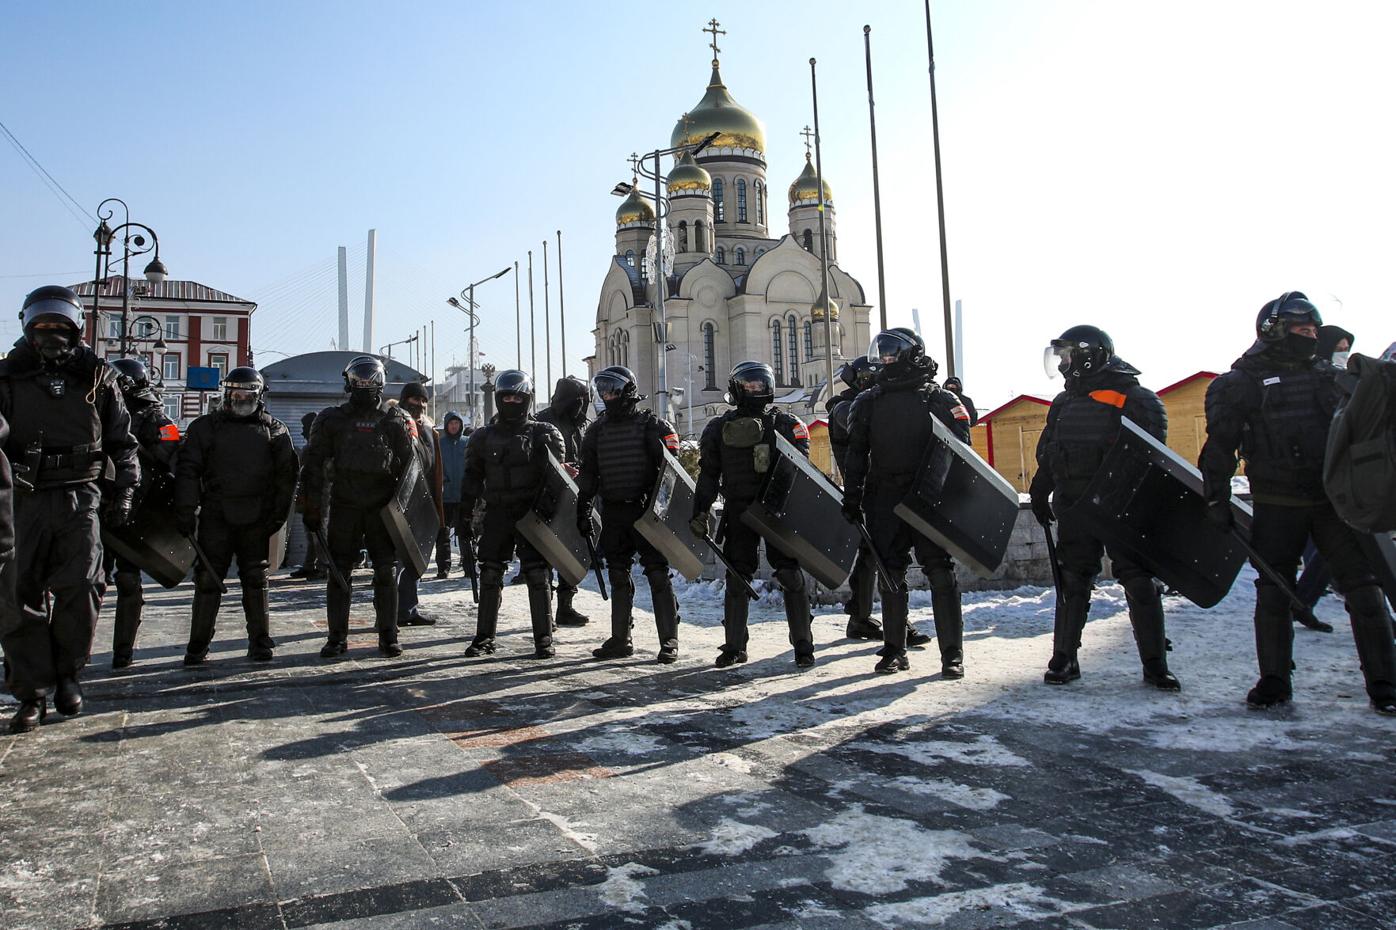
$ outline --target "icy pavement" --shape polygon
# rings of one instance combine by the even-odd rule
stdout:
[[[531,661],[523,587],[507,588],[500,652],[490,661],[461,655],[473,619],[463,581],[424,582],[424,608],[444,618],[436,627],[404,628],[401,659],[378,658],[361,571],[349,659],[322,663],[322,591],[279,579],[272,590],[278,662],[266,667],[245,662],[234,589],[209,665],[190,671],[180,666],[190,591],[153,593],[132,669],[109,670],[110,607],[105,612],[87,682],[88,713],[68,721],[53,715],[39,733],[0,739],[0,928],[260,928],[264,927],[837,928],[1388,928],[1396,925],[1396,723],[1369,712],[1341,605],[1329,598],[1318,611],[1338,633],[1296,632],[1296,703],[1281,712],[1248,712],[1242,700],[1255,675],[1248,582],[1212,612],[1170,601],[1171,664],[1185,686],[1180,696],[1143,688],[1120,589],[1103,587],[1085,633],[1081,682],[1059,689],[1040,683],[1051,642],[1052,594],[1033,589],[966,596],[966,679],[941,681],[935,648],[913,653],[911,674],[873,676],[875,644],[842,640],[843,617],[826,611],[817,616],[818,668],[797,674],[776,601],[755,604],[750,662],[727,671],[709,668],[720,641],[720,589],[682,584],[681,663],[661,667],[641,577],[634,659],[596,663],[588,652],[605,635],[600,597],[585,590],[577,600],[593,625],[562,631],[556,660]],[[930,631],[928,597],[917,594],[914,618]]]

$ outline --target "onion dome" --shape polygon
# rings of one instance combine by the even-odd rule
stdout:
[[[641,195],[637,183],[633,183],[630,193],[617,210],[616,215],[616,223],[618,227],[622,227],[637,224],[653,224],[655,220],[655,214],[653,208]]]
[[[802,172],[790,186],[789,191],[789,202],[791,206],[808,205],[818,204],[819,179],[815,168],[808,153],[806,157],[806,164]],[[823,184],[824,201],[832,204],[832,194],[829,184],[826,180]]]
[[[720,133],[712,144],[713,148],[751,149],[762,153],[766,151],[765,129],[760,120],[733,99],[722,81],[717,61],[714,59],[710,83],[701,101],[678,122],[671,136],[671,147],[696,145],[714,132]]]
[[[811,306],[811,319],[817,321],[824,321],[826,309],[830,312],[833,320],[838,320],[840,311],[838,303],[828,297],[827,290],[821,290],[820,295]]]
[[[697,163],[690,152],[685,151],[675,168],[668,174],[667,190],[670,195],[706,195],[710,192],[712,184],[711,175]]]

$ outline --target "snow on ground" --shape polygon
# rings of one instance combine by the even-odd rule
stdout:
[[[1176,777],[1145,770],[1127,769],[1146,783],[1162,790],[1181,802],[1210,814],[1221,817],[1230,817],[1236,812],[1233,804],[1224,796],[1202,784],[1195,777]]]
[[[865,916],[886,927],[899,928],[911,925],[941,926],[949,919],[965,912],[994,911],[999,923],[1006,923],[1000,918],[1009,917],[1015,922],[1054,915],[1066,909],[1063,903],[1048,896],[1042,888],[1026,883],[1011,883],[949,893],[931,897],[916,898],[891,904],[874,905],[863,912]]]
[[[913,821],[866,814],[862,805],[854,804],[828,821],[803,832],[815,846],[823,848],[829,864],[826,876],[834,888],[868,894],[892,893],[906,889],[908,880],[936,880],[949,862],[956,859],[995,858],[974,845],[968,835],[954,830],[927,830]]]
[[[772,838],[778,835],[774,830],[757,825],[743,823],[729,819],[724,819],[711,830],[711,839],[695,845],[707,854],[731,856],[739,855],[748,851],[764,840]]]
[[[630,913],[643,913],[647,907],[639,900],[645,898],[644,884],[639,878],[659,875],[658,870],[632,862],[608,869],[607,878],[597,886],[596,890],[604,903]]]

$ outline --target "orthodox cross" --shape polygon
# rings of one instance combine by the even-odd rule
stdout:
[[[720,24],[714,17],[702,31],[712,34],[712,40],[710,43],[713,53],[713,60],[716,64],[720,49],[717,43],[717,36],[726,34],[726,30],[721,30],[717,28]]]
[[[799,135],[804,137],[806,149],[807,157],[811,154],[811,140],[814,134],[809,126],[807,124]]]

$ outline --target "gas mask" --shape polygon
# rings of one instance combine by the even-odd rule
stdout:
[[[355,387],[349,392],[351,405],[361,410],[377,409],[381,404],[382,392],[381,387]]]

